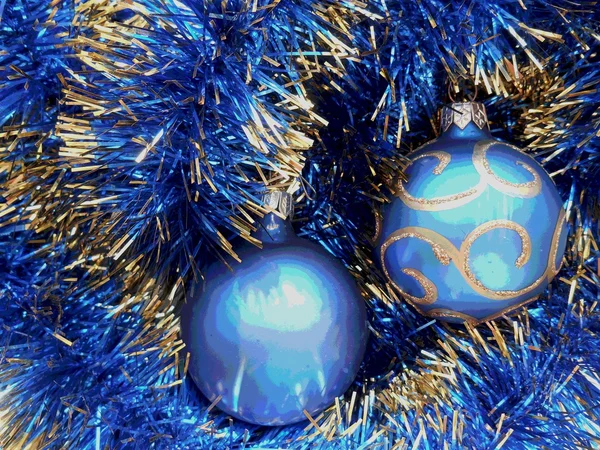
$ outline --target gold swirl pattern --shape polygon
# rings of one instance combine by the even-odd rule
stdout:
[[[498,141],[490,139],[477,142],[474,147],[473,154],[473,163],[480,176],[486,180],[488,184],[504,194],[514,197],[525,198],[531,198],[537,196],[541,191],[542,185],[540,176],[534,168],[521,161],[516,161],[516,165],[521,166],[533,176],[533,180],[525,183],[513,183],[505,179],[498,177],[493,171],[486,156],[488,150],[494,145],[498,144]],[[512,148],[520,152],[518,148],[502,142],[502,145]]]
[[[385,255],[388,248],[394,243],[402,239],[411,238],[419,239],[430,245],[436,258],[444,265],[448,265],[452,261],[470,287],[476,292],[487,299],[496,300],[507,300],[524,295],[539,287],[544,280],[550,280],[554,277],[556,269],[555,264],[557,250],[549,252],[546,268],[543,274],[527,287],[516,290],[496,290],[490,289],[477,279],[470,269],[469,260],[471,247],[477,238],[492,230],[500,228],[507,229],[517,232],[521,239],[522,245],[521,253],[515,262],[515,266],[520,269],[528,262],[531,254],[531,240],[527,231],[520,225],[515,222],[506,220],[494,220],[481,225],[471,232],[461,244],[461,248],[457,249],[451,241],[435,231],[420,227],[407,227],[394,231],[381,247],[380,260],[385,274],[390,283],[404,296],[412,303],[429,304],[431,298],[427,292],[433,292],[428,283],[434,284],[421,273],[416,274],[415,269],[401,269],[404,273],[416,279],[425,291],[425,297],[420,298],[409,295],[398,285],[392,280],[385,263]],[[557,249],[562,227],[558,225],[552,238],[551,249]],[[564,220],[564,212],[558,221],[561,225]]]
[[[372,243],[373,244],[374,244],[378,241],[381,234],[382,228],[382,224],[383,220],[382,215],[379,209],[375,209],[374,211],[375,219],[375,231],[374,236],[370,238]]]
[[[475,168],[481,177],[477,185],[457,194],[435,197],[430,199],[412,196],[405,188],[402,180],[398,180],[397,187],[397,196],[411,209],[422,211],[439,211],[453,209],[467,204],[480,196],[485,190],[488,185],[501,192],[512,197],[531,198],[540,194],[542,186],[540,175],[533,167],[521,161],[516,161],[517,165],[522,167],[533,176],[533,180],[523,183],[513,183],[496,175],[493,171],[487,159],[487,152],[494,144],[501,144],[516,150],[521,151],[516,147],[495,140],[490,139],[477,142],[474,147],[472,159]],[[430,151],[417,156],[411,160],[411,164],[420,159],[430,157],[436,158],[440,161],[433,171],[436,176],[441,174],[451,161],[451,155],[443,151]]]
[[[478,319],[467,314],[454,311],[444,308],[435,308],[428,311],[423,311],[419,310],[420,313],[428,317],[437,318],[453,318],[462,320],[474,326],[496,319],[523,307],[524,306],[532,302],[537,300],[540,296],[534,296],[516,304],[510,306],[494,314],[483,319]]]
[[[430,199],[413,197],[405,188],[400,178],[397,185],[397,195],[406,205],[415,210],[428,211],[438,211],[451,209],[465,205],[481,195],[484,191],[487,185],[482,179],[477,185],[461,193],[437,197]],[[440,175],[450,162],[451,158],[449,153],[441,151],[430,151],[417,156],[411,160],[411,164],[420,159],[430,157],[437,158],[439,162],[433,171],[433,175]]]
[[[390,245],[402,239],[411,238],[416,238],[422,240],[430,245],[437,259],[444,265],[449,265],[452,258],[450,253],[458,254],[458,250],[454,246],[448,239],[436,232],[422,227],[405,227],[394,232],[390,236],[383,244],[381,248],[381,259],[383,263],[385,253]]]
[[[481,225],[471,232],[463,242],[460,251],[462,258],[462,268],[461,272],[466,278],[471,286],[481,294],[485,294],[487,298],[498,300],[510,299],[527,293],[539,286],[548,276],[548,269],[537,279],[531,285],[519,290],[493,290],[488,288],[479,280],[475,277],[470,268],[469,259],[471,247],[475,240],[484,234],[492,230],[500,228],[507,229],[517,232],[521,239],[522,245],[521,253],[515,262],[515,266],[520,269],[528,262],[531,254],[531,240],[526,229],[520,225],[514,222],[506,220],[492,220]],[[550,257],[548,262],[550,264]]]
[[[426,312],[420,311],[420,313],[428,317],[437,318],[449,318],[462,320],[471,324],[474,325],[478,323],[478,319],[474,317],[467,314],[455,311],[445,308],[435,308]]]
[[[408,298],[415,303],[420,304],[434,304],[438,297],[438,291],[436,285],[419,271],[415,269],[407,268],[401,270],[403,273],[414,278],[420,283],[423,288],[425,292],[425,297],[419,297],[413,296],[405,292],[402,294],[407,298]]]
[[[556,264],[556,260],[558,255],[558,247],[560,242],[560,238],[566,218],[566,214],[564,208],[561,208],[558,220],[556,224],[551,245],[550,255],[551,265],[551,269],[549,275],[549,280],[556,276],[560,270],[562,266],[562,258],[560,264],[557,268]]]
[[[461,246],[461,250],[465,255],[469,255],[472,244],[482,235],[492,230],[502,228],[514,231],[518,234],[522,242],[522,249],[520,254],[515,263],[516,267],[519,268],[523,267],[528,261],[531,255],[531,241],[526,229],[520,225],[512,221],[499,219],[489,221],[479,226],[469,234]]]
[[[431,199],[413,197],[406,191],[401,181],[398,182],[398,195],[407,206],[415,210],[428,211],[439,211],[453,209],[467,204],[482,194],[487,186],[486,182],[479,182],[476,186],[461,193],[438,197]]]
[[[417,161],[417,160],[429,157],[434,157],[438,159],[438,165],[434,168],[433,173],[435,175],[440,175],[450,162],[451,160],[451,156],[449,153],[442,151],[430,151],[432,152],[427,152],[417,156],[411,160],[409,165]]]
[[[431,246],[435,256],[444,265],[449,265],[451,258],[444,247],[456,250],[450,241],[447,240],[441,244],[435,242],[434,239],[442,238],[445,241],[444,237],[424,228],[412,227],[406,227],[393,233],[383,244],[381,248],[381,265],[387,278],[394,288],[412,304],[434,304],[438,297],[438,290],[434,283],[418,270],[409,268],[402,269],[402,272],[414,278],[421,286],[425,292],[425,297],[417,297],[409,294],[402,289],[399,285],[394,282],[389,273],[385,264],[385,253],[390,245],[400,240],[408,238],[415,238],[420,239],[427,243]]]

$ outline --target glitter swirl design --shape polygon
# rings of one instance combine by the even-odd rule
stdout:
[[[522,183],[513,183],[496,175],[492,169],[487,158],[487,153],[491,147],[500,142],[490,139],[477,142],[474,148],[472,160],[475,167],[480,176],[479,184],[462,192],[455,194],[431,198],[414,197],[405,188],[402,180],[398,180],[397,187],[397,196],[411,209],[423,211],[440,211],[453,209],[467,204],[479,197],[485,190],[489,186],[509,196],[523,198],[531,198],[540,194],[542,185],[540,176],[533,167],[522,161],[516,161],[516,165],[524,169],[533,176],[533,180]],[[439,163],[433,170],[433,175],[441,175],[451,161],[451,155],[443,151],[432,151],[420,154],[412,159],[411,164],[420,159],[432,157],[438,159]],[[502,143],[503,145],[519,151],[517,147]]]
[[[409,276],[410,276],[417,280],[423,288],[425,292],[425,297],[419,297],[413,296],[405,292],[403,295],[408,298],[415,303],[420,304],[433,304],[437,300],[438,294],[436,285],[419,271],[415,269],[406,268],[401,271]]]
[[[433,157],[438,159],[438,165],[433,169],[433,174],[440,175],[446,167],[447,167],[451,160],[451,156],[449,153],[442,151],[430,151],[432,152],[427,152],[417,156],[412,159],[411,164],[417,161],[417,160],[429,157]]]
[[[528,261],[531,255],[531,240],[527,231],[524,227],[512,221],[506,220],[491,220],[479,226],[468,235],[461,247],[461,253],[467,255],[464,261],[467,261],[473,243],[480,237],[486,233],[496,229],[506,229],[514,231],[518,234],[521,239],[522,245],[521,253],[515,262],[515,266],[518,268],[522,268]]]
[[[524,306],[537,300],[540,296],[534,296],[504,309],[490,316],[488,316],[484,319],[478,319],[470,315],[445,308],[435,308],[428,311],[423,311],[419,310],[420,313],[428,317],[435,318],[450,318],[462,320],[473,326],[476,326],[482,323],[497,319],[521,308]]]
[[[419,311],[423,314],[429,317],[436,318],[450,318],[459,319],[474,325],[480,322],[476,318],[470,315],[445,308],[435,308],[425,312]]]
[[[487,153],[492,146],[499,142],[491,139],[482,141],[476,143],[473,152],[473,163],[480,176],[491,186],[497,190],[509,196],[523,198],[531,198],[540,194],[542,187],[541,178],[535,169],[529,165],[521,161],[516,161],[516,165],[522,167],[533,176],[533,180],[523,183],[513,183],[505,179],[498,177],[493,171],[487,159]],[[502,145],[512,148],[518,151],[521,151],[516,147],[503,143]]]
[[[556,260],[558,255],[558,250],[560,239],[561,233],[566,219],[566,215],[564,209],[561,209],[560,211],[558,220],[556,224],[553,236],[550,253],[550,258],[551,264],[549,276],[551,279],[558,274],[562,266],[562,262],[557,268],[556,264]]]
[[[370,241],[374,244],[377,242],[381,235],[383,218],[381,212],[377,209],[374,210],[375,222],[375,230],[374,234],[371,238],[370,236]]]
[[[518,269],[522,269],[530,258],[531,250],[531,240],[527,231],[517,223],[506,220],[488,221],[469,233],[458,250],[449,240],[439,233],[425,228],[415,227],[406,227],[396,231],[385,241],[381,247],[380,259],[385,274],[390,283],[403,295],[415,303],[424,304],[433,304],[435,300],[431,301],[433,289],[429,284],[433,285],[437,294],[437,287],[420,272],[415,269],[405,268],[401,270],[406,274],[412,276],[417,280],[426,292],[425,297],[419,298],[407,294],[391,277],[385,263],[385,256],[386,252],[392,244],[402,239],[415,238],[423,241],[430,245],[437,260],[443,265],[448,265],[453,262],[471,288],[483,297],[493,300],[508,300],[526,294],[539,286],[546,280],[550,281],[555,275],[555,263],[557,252],[550,252],[545,272],[528,286],[517,290],[496,290],[490,289],[477,279],[470,269],[469,260],[471,247],[476,240],[487,232],[500,228],[511,230],[517,232],[521,239],[522,245],[521,253],[514,264]],[[557,248],[562,224],[565,216],[560,220],[552,240],[551,248]]]
[[[442,265],[449,265],[452,258],[450,254],[455,248],[452,243],[433,231],[416,227],[407,227],[393,233],[384,243],[381,248],[381,265],[388,280],[397,291],[412,304],[433,304],[437,300],[438,294],[438,290],[434,283],[418,270],[411,268],[406,268],[402,269],[403,273],[414,278],[421,286],[425,292],[425,297],[417,297],[409,294],[393,281],[387,269],[385,262],[385,253],[392,244],[403,239],[412,238],[419,239],[427,243],[431,246],[435,256]]]
[[[397,185],[397,196],[409,207],[416,210],[427,211],[437,211],[453,209],[467,204],[481,195],[487,186],[487,183],[483,179],[475,186],[461,193],[437,197],[432,199],[413,197],[405,188],[403,182],[399,179]],[[438,159],[439,163],[433,170],[433,175],[441,175],[452,159],[449,153],[441,151],[432,151],[423,153],[413,158],[411,164],[420,159],[431,157]]]
[[[531,239],[526,229],[520,225],[514,222],[506,220],[492,220],[481,225],[471,232],[464,241],[460,250],[462,268],[461,272],[471,286],[479,293],[491,299],[498,300],[503,300],[517,297],[525,294],[531,291],[540,285],[547,277],[547,270],[530,285],[522,289],[516,290],[493,290],[488,288],[479,280],[475,277],[470,268],[470,255],[471,247],[476,240],[483,235],[495,229],[506,229],[514,231],[519,235],[522,245],[521,253],[515,262],[515,266],[520,270],[528,261],[531,254]],[[550,257],[548,262],[550,265]]]
[[[485,182],[481,182],[474,187],[460,193],[444,196],[437,197],[432,199],[418,198],[411,196],[405,189],[401,181],[398,182],[398,195],[408,207],[416,210],[427,211],[440,211],[453,209],[467,204],[481,195],[487,186]]]

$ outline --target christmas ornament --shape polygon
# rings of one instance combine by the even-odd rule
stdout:
[[[197,284],[182,313],[181,322],[183,338],[191,355],[189,373],[201,391],[212,401],[218,400],[217,406],[233,416],[252,423],[264,425],[279,425],[297,422],[307,418],[303,410],[315,416],[345,392],[355,378],[364,354],[368,335],[364,302],[352,277],[338,261],[318,245],[296,236],[290,222],[271,212],[264,218],[256,236],[263,242],[263,250],[251,245],[241,245],[237,252],[242,262],[229,271],[222,262],[214,264],[205,271],[205,282]],[[291,215],[292,199],[288,193],[274,192],[266,196],[265,203],[287,218]]]
[[[513,146],[494,139],[490,134],[484,105],[474,102],[454,103],[442,110],[441,136],[409,155],[410,164],[406,171],[408,182],[398,181],[395,187],[396,198],[384,209],[378,248],[381,264],[388,279],[404,298],[424,315],[453,322],[467,321],[474,324],[497,317],[535,300],[558,272],[566,244],[565,212],[558,192],[552,180],[536,161]]]

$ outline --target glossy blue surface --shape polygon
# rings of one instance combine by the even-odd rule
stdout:
[[[493,139],[489,132],[470,123],[463,131],[454,124],[435,141],[427,144],[409,156],[412,162],[406,172],[409,181],[401,185],[407,194],[418,201],[412,202],[400,192],[384,210],[378,249],[380,260],[390,280],[411,304],[424,314],[452,322],[468,321],[476,323],[510,311],[533,300],[543,292],[559,267],[566,245],[566,230],[562,201],[552,180],[534,159],[509,145]],[[465,243],[471,238],[470,252]],[[429,297],[425,286],[430,282]]]
[[[237,418],[260,425],[281,425],[305,420],[304,409],[315,416],[346,391],[355,378],[364,354],[368,335],[365,305],[354,280],[341,263],[316,244],[297,237],[289,223],[270,213],[263,221],[265,227],[256,236],[264,242],[263,251],[251,245],[235,247],[243,263],[233,264],[234,272],[229,271],[222,263],[214,264],[205,272],[207,282],[197,286],[182,313],[182,334],[191,355],[189,372],[198,387],[211,401],[220,396],[219,408]]]

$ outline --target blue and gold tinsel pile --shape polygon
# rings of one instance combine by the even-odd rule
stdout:
[[[222,0],[0,0],[0,448],[224,448],[454,449],[593,448],[600,445],[600,267],[598,262],[600,165],[600,4],[594,1],[500,0]],[[405,168],[407,152],[437,135],[439,107],[446,101],[447,86],[464,78],[476,83],[495,135],[523,148],[548,169],[565,201],[569,235],[564,266],[542,298],[518,314],[475,327],[445,324],[422,317],[400,300],[375,267],[373,254],[374,212],[391,197],[386,185]],[[300,187],[295,224],[299,234],[320,243],[343,262],[360,285],[368,306],[372,336],[360,376],[346,396],[318,417],[298,425],[276,428],[254,427],[228,418],[207,402],[185,376],[188,364],[179,332],[178,313],[190,281],[201,277],[204,264],[216,258],[236,257],[235,236],[254,242],[255,216],[264,211],[260,195],[265,186]]]

